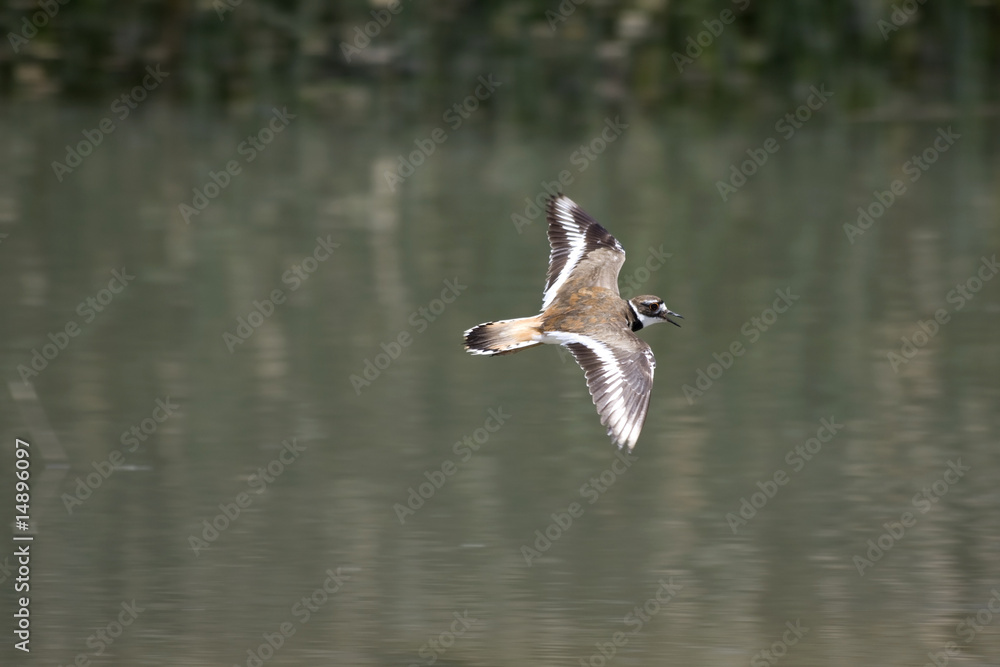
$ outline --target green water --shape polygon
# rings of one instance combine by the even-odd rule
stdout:
[[[504,116],[472,116],[457,127],[436,117],[400,126],[387,115],[370,122],[299,112],[263,143],[273,104],[218,118],[156,105],[128,118],[60,181],[52,168],[107,109],[11,108],[0,123],[5,155],[0,181],[0,245],[3,480],[13,480],[15,437],[33,445],[32,654],[0,648],[5,664],[70,665],[79,655],[101,665],[355,665],[763,665],[923,665],[954,641],[969,664],[994,664],[1000,648],[991,598],[1000,587],[997,423],[1000,289],[989,261],[999,250],[996,122],[955,117],[886,124],[823,108],[789,136],[775,124],[794,107],[712,116],[596,110],[559,134]],[[599,423],[579,367],[553,346],[493,359],[464,354],[460,334],[477,322],[537,313],[548,253],[544,225],[529,202],[556,182],[626,246],[622,291],[657,294],[684,317],[683,326],[642,331],[657,356],[656,378],[648,418],[632,458],[619,458]],[[435,149],[405,178],[399,164],[430,138]],[[732,187],[734,169],[756,156],[743,185]],[[923,156],[950,127],[959,138]],[[0,600],[14,607],[12,578],[7,574]]]

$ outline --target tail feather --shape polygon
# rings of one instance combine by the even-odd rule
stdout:
[[[514,352],[541,344],[537,339],[540,334],[539,327],[539,316],[490,322],[475,326],[464,333],[465,349],[472,354],[489,355],[509,354]]]

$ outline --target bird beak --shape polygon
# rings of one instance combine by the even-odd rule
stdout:
[[[662,305],[660,311],[660,315],[663,319],[672,324],[679,327],[682,326],[678,323],[670,320],[668,316],[673,316],[682,319],[684,319],[682,315],[671,310],[667,309],[665,305]]]

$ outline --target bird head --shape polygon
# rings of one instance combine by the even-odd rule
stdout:
[[[660,297],[649,295],[636,296],[629,301],[637,317],[644,327],[663,322],[668,322],[676,326],[680,326],[678,323],[670,319],[669,316],[683,319],[683,316],[670,310]]]

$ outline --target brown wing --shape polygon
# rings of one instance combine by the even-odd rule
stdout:
[[[633,448],[640,434],[648,409],[655,367],[655,359],[650,346],[626,329],[616,336],[613,342],[578,333],[549,333],[554,337],[561,339],[584,371],[589,389],[603,425],[607,427],[607,432],[619,446]]]
[[[543,310],[549,306],[565,285],[606,287],[618,295],[617,277],[625,259],[625,251],[619,242],[603,227],[565,195],[559,195],[549,199],[547,206],[548,236],[551,249],[546,284],[543,296]]]

